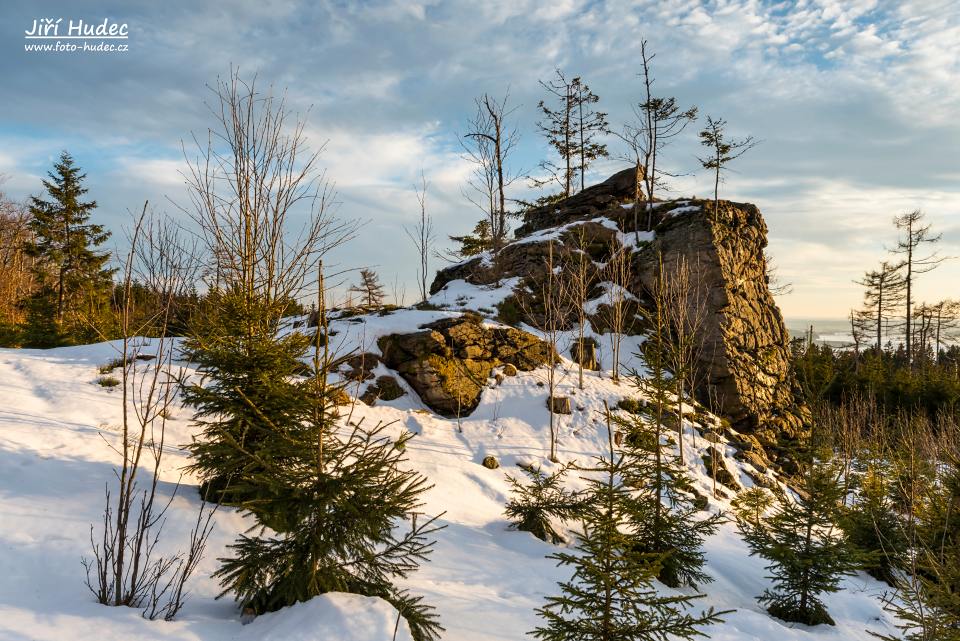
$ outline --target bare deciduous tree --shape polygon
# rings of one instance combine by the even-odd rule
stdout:
[[[220,79],[212,89],[213,99],[209,107],[217,126],[209,130],[205,140],[194,136],[196,152],[193,157],[184,150],[189,170],[184,174],[192,207],[182,209],[198,224],[209,255],[213,258],[210,273],[213,289],[236,289],[249,300],[292,305],[303,293],[322,256],[354,235],[356,224],[340,221],[333,215],[334,193],[318,164],[322,147],[311,151],[305,137],[306,120],[291,117],[283,96],[275,96],[271,87],[261,93],[255,76],[249,82],[242,79],[238,70],[232,69],[228,79]],[[306,220],[297,232],[294,220]]]
[[[111,492],[109,483],[105,491],[106,501],[99,538],[91,524],[92,559],[83,559],[87,586],[101,604],[142,608],[145,618],[173,619],[185,603],[185,584],[201,560],[211,529],[215,506],[208,508],[201,504],[186,550],[162,557],[155,553],[161,537],[166,512],[177,491],[164,500],[157,492],[166,444],[166,427],[183,372],[174,372],[175,344],[165,337],[175,300],[189,290],[196,278],[197,264],[194,248],[183,242],[173,222],[149,217],[146,203],[130,235],[130,249],[123,265],[123,279],[115,294],[122,339],[119,359],[111,365],[121,368],[121,388],[122,420],[119,446],[110,445],[122,460],[116,472],[117,489]],[[152,318],[138,318],[133,311],[133,288],[136,281],[154,298]],[[148,342],[141,333],[158,328],[160,337]],[[143,474],[150,474],[145,486],[141,482]],[[152,354],[142,352],[150,345]]]
[[[35,279],[32,267],[34,259],[24,250],[32,238],[29,222],[29,213],[25,205],[14,201],[0,191],[0,326],[6,325],[12,327],[21,321],[22,314],[18,304],[34,291]],[[4,178],[0,176],[0,184]]]
[[[621,131],[613,134],[627,146],[627,151],[619,157],[633,164],[635,173],[632,211],[635,242],[639,244],[640,240],[640,210],[644,203],[645,168],[644,163],[647,155],[645,149],[646,137],[643,128],[638,126],[634,123],[626,123]],[[635,107],[635,115],[637,111]]]
[[[578,367],[578,386],[581,391],[584,387],[584,361],[586,357],[585,332],[588,321],[586,309],[587,298],[595,280],[596,272],[593,262],[587,250],[587,243],[584,227],[574,230],[576,246],[575,250],[569,258],[569,263],[566,268],[566,276],[568,285],[566,291],[570,298],[570,308],[577,324],[577,336],[575,344]]]
[[[429,258],[431,254],[432,246],[436,239],[432,219],[427,210],[426,197],[428,184],[422,171],[420,185],[415,186],[416,195],[420,211],[419,219],[412,228],[404,228],[407,235],[414,245],[418,253],[419,261],[419,268],[417,274],[417,280],[421,296],[421,302],[426,302],[428,298]]]
[[[467,195],[468,199],[484,212],[485,219],[489,221],[492,246],[494,251],[499,250],[507,236],[507,200],[506,191],[521,174],[512,172],[508,168],[509,159],[519,140],[519,132],[507,123],[516,108],[509,106],[509,89],[499,101],[487,94],[476,99],[476,112],[468,126],[469,131],[460,138],[467,159],[476,166],[468,185],[478,194],[479,198]]]
[[[632,250],[613,241],[609,250],[610,257],[603,271],[603,276],[606,286],[604,298],[604,313],[610,346],[612,380],[618,384],[620,378],[621,347],[625,331],[632,320],[628,318],[629,303],[632,297],[628,290],[632,276]]]
[[[660,263],[660,269],[664,271],[663,289],[654,293],[662,299],[656,302],[663,306],[666,319],[666,326],[668,351],[666,361],[673,375],[677,393],[677,432],[680,462],[684,463],[683,414],[683,403],[688,397],[692,403],[695,390],[700,386],[702,371],[699,366],[703,347],[702,335],[707,317],[707,292],[697,263],[691,264],[685,256],[679,256],[668,264]]]
[[[543,280],[531,298],[521,297],[521,306],[528,321],[540,334],[550,347],[551,353],[547,373],[547,385],[549,397],[547,402],[550,418],[550,460],[557,462],[556,443],[558,429],[554,401],[560,378],[558,370],[558,346],[563,332],[569,325],[573,312],[570,302],[569,285],[555,262],[554,241],[550,240],[548,244],[548,254],[543,266],[544,270]]]
[[[765,267],[765,273],[768,289],[773,296],[785,296],[793,293],[793,286],[792,282],[784,281],[780,275],[779,267],[773,255],[768,251],[764,251],[763,255]]]
[[[894,224],[896,228],[904,231],[904,237],[899,240],[892,253],[904,256],[900,266],[905,272],[904,276],[905,288],[905,349],[908,362],[912,362],[913,353],[912,332],[912,310],[914,299],[914,287],[917,276],[932,271],[947,258],[941,256],[935,251],[923,256],[917,255],[925,244],[934,244],[940,240],[941,235],[932,235],[930,224],[924,224],[924,213],[919,209],[895,217]]]

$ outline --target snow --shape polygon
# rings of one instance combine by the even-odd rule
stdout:
[[[607,217],[600,216],[590,219],[577,220],[557,226],[551,227],[536,231],[514,241],[510,244],[515,245],[530,243],[537,243],[561,238],[568,230],[574,229],[588,223],[594,223],[601,224],[606,226],[612,224],[615,228],[616,224]]]
[[[206,556],[190,582],[189,602],[174,622],[146,621],[136,610],[97,606],[84,585],[80,557],[89,554],[90,525],[100,519],[105,484],[111,481],[119,426],[119,390],[97,386],[98,368],[118,355],[116,342],[50,350],[0,350],[0,640],[156,640],[387,641],[393,638],[397,612],[381,600],[346,594],[329,594],[259,618],[244,626],[230,597],[215,600],[220,588],[210,576],[229,543],[251,523],[229,508],[218,511]],[[517,462],[540,464],[549,471],[545,369],[490,382],[475,413],[458,421],[432,415],[413,394],[372,408],[358,403],[353,418],[388,423],[393,434],[406,430],[416,433],[407,448],[410,466],[426,475],[435,486],[426,495],[426,512],[443,515],[434,554],[403,585],[436,607],[446,631],[443,638],[460,641],[518,641],[539,623],[534,611],[568,574],[546,556],[558,548],[509,528],[502,511],[509,494],[506,474],[518,475]],[[841,592],[825,599],[838,626],[806,627],[786,624],[768,616],[754,599],[768,586],[762,560],[751,556],[729,522],[706,542],[707,570],[716,580],[705,586],[700,606],[737,610],[707,632],[720,641],[867,641],[867,630],[890,632],[893,621],[880,608],[885,586],[862,574],[843,581]],[[576,367],[564,360],[560,368],[559,393],[571,396],[574,413],[558,418],[560,459],[587,463],[606,446],[606,434],[601,412],[603,405],[637,393],[627,382],[614,383],[607,372],[586,372],[584,390],[577,389]],[[160,496],[170,498],[181,481],[168,513],[161,546],[168,552],[183,545],[199,507],[195,480],[182,470],[188,459],[180,446],[192,437],[189,410],[178,407],[168,425],[166,461],[160,475]],[[334,345],[376,351],[376,338],[389,333],[415,330],[421,325],[453,314],[448,311],[401,310],[384,316],[375,315],[333,321]],[[684,447],[693,481],[705,495],[713,485],[699,456],[709,444],[686,422]],[[480,464],[486,455],[496,455],[502,467],[491,471]],[[730,458],[726,463],[748,484],[744,466]],[[640,339],[633,337],[624,342],[624,354],[635,351]],[[729,510],[728,501],[711,499],[710,510]],[[402,620],[396,639],[410,639]],[[599,336],[602,355],[608,351],[605,337]],[[453,291],[462,296],[466,288],[457,284]]]
[[[518,277],[502,279],[498,285],[477,286],[460,279],[449,282],[438,292],[429,299],[430,303],[444,309],[455,310],[477,310],[490,314],[495,313],[497,307],[503,300],[511,295],[522,279]]]
[[[395,628],[397,641],[412,641],[408,626],[402,618],[398,619],[396,610],[381,599],[350,594],[327,594],[257,618],[250,625],[245,627],[239,637],[245,641],[367,641],[371,639],[392,639]]]

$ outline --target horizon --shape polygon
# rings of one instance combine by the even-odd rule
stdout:
[[[735,163],[720,190],[720,198],[757,204],[767,221],[771,254],[794,293],[776,298],[785,318],[841,318],[862,300],[855,280],[876,266],[896,239],[892,216],[916,208],[926,211],[945,255],[960,256],[960,124],[954,118],[960,99],[953,88],[960,71],[960,14],[947,3],[904,2],[890,8],[874,2],[741,3],[567,3],[550,8],[473,7],[468,3],[372,3],[339,8],[252,2],[232,13],[175,1],[170,11],[144,3],[100,13],[80,10],[68,2],[6,4],[3,34],[12,53],[0,62],[11,96],[0,109],[0,171],[8,180],[1,188],[17,199],[41,192],[40,182],[62,148],[70,151],[88,176],[89,194],[101,204],[94,216],[114,233],[113,243],[120,244],[127,210],[137,211],[146,200],[174,215],[186,200],[177,173],[184,161],[180,144],[214,124],[204,105],[208,85],[235,66],[286,93],[290,108],[302,114],[311,108],[307,136],[313,148],[327,144],[320,163],[338,187],[339,216],[364,224],[361,235],[333,258],[343,269],[375,268],[387,288],[406,289],[406,303],[415,299],[414,250],[402,233],[418,209],[413,187],[422,169],[429,183],[427,202],[441,238],[470,231],[480,215],[461,193],[469,167],[458,152],[458,138],[479,94],[501,95],[509,88],[521,137],[515,168],[533,171],[548,151],[535,126],[540,81],[557,68],[582,77],[599,96],[613,129],[622,125],[639,96],[636,61],[642,35],[651,41],[657,92],[700,107],[701,118],[662,153],[673,197],[713,194],[710,177],[697,168],[697,133],[706,114],[727,119],[732,137],[752,135],[763,142]],[[23,50],[21,45],[37,19],[48,16],[129,23],[129,51],[81,56]],[[960,265],[952,261],[918,279],[918,301],[952,297]],[[612,158],[593,165],[587,182],[597,183],[625,165]],[[540,193],[523,184],[509,195],[526,200]],[[382,238],[400,238],[402,242],[384,253]],[[610,137],[611,155],[622,153]],[[50,100],[52,89],[68,99]],[[444,265],[434,259],[431,273]]]

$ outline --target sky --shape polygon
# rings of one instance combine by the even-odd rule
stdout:
[[[493,0],[334,2],[168,0],[164,2],[5,1],[0,8],[0,74],[4,87],[0,108],[0,188],[16,199],[41,192],[41,179],[64,148],[87,173],[90,195],[100,204],[95,217],[122,238],[121,229],[145,200],[177,217],[188,202],[181,175],[195,135],[204,136],[213,123],[209,86],[234,68],[285,95],[290,108],[307,119],[306,135],[337,191],[337,216],[360,223],[360,235],[333,258],[342,269],[373,267],[391,292],[405,293],[406,303],[416,300],[416,251],[403,232],[419,213],[414,187],[423,173],[428,183],[427,204],[441,238],[469,231],[480,216],[462,192],[471,169],[458,145],[477,95],[509,93],[521,139],[512,168],[531,174],[550,151],[537,130],[537,101],[545,97],[538,83],[559,68],[582,79],[596,92],[613,128],[621,127],[640,98],[639,51],[644,38],[654,53],[655,92],[725,120],[733,137],[753,136],[761,143],[734,164],[721,187],[721,197],[759,205],[769,228],[769,250],[792,293],[777,298],[787,318],[840,318],[861,301],[856,279],[881,261],[898,236],[891,219],[919,207],[942,238],[940,253],[960,257],[960,27],[960,4],[956,0],[640,1],[629,2]],[[128,24],[127,52],[26,52],[24,34],[43,18]],[[661,163],[673,174],[669,196],[708,196],[713,182],[697,162],[700,119],[663,151]],[[919,299],[960,298],[960,259],[921,277]],[[615,157],[625,152],[610,138],[611,156],[590,169],[587,182],[597,182],[627,165]],[[518,182],[509,196],[527,199],[539,192]]]

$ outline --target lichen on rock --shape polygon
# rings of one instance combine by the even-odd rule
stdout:
[[[384,363],[396,371],[416,391],[427,406],[444,416],[464,416],[470,414],[479,404],[481,394],[496,367],[507,365],[522,371],[529,371],[556,358],[549,345],[531,334],[515,328],[486,326],[479,317],[467,315],[438,321],[421,327],[421,331],[407,334],[394,334],[382,337],[378,342]]]

